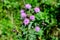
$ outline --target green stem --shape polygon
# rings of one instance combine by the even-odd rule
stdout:
[[[25,4],[25,0],[23,0],[24,6]]]

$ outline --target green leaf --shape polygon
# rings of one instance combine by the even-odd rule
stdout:
[[[40,31],[39,30],[38,34],[41,38],[43,34],[43,30],[41,28]]]

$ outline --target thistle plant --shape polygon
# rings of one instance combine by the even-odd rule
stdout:
[[[59,8],[60,10],[60,0],[56,1],[58,0],[0,0],[0,40],[59,40],[60,38],[59,39],[60,35],[60,13],[59,15],[60,11]]]

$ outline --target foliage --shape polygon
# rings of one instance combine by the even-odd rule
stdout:
[[[60,0],[0,0],[0,40],[58,40],[60,37],[60,33],[59,35],[60,31],[60,13],[59,15],[60,11]],[[35,16],[35,20],[34,21],[30,21],[29,25],[27,25],[27,26],[23,24],[23,19],[21,19],[21,15],[20,10],[22,9],[26,10],[25,11],[28,15],[28,16],[32,15],[33,12],[34,14],[33,15]],[[25,9],[25,4],[31,4],[32,8],[29,10]],[[35,7],[39,7],[40,8],[40,12],[36,13],[35,14],[34,10]],[[40,27],[40,31],[38,32],[35,31],[35,27],[38,26]]]

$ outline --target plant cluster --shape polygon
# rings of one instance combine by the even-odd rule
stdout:
[[[0,0],[0,40],[60,40],[60,0]]]

